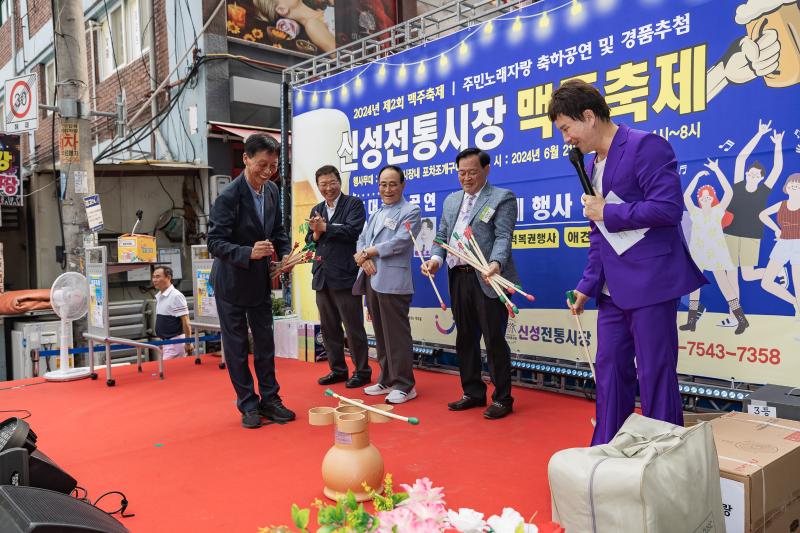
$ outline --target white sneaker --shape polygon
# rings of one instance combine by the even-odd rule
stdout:
[[[392,388],[384,386],[379,383],[364,388],[363,390],[364,394],[369,395],[382,395],[391,393],[393,390]]]
[[[739,323],[734,319],[729,316],[720,321],[717,325],[719,327],[736,327]]]
[[[417,394],[415,389],[413,389],[407,393],[397,390],[393,390],[387,397],[385,401],[390,404],[400,404],[416,398]]]

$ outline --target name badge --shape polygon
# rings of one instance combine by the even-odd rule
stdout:
[[[397,228],[398,221],[397,223],[397,221],[393,219],[387,218],[384,222],[384,226],[389,229],[393,231]]]
[[[495,213],[495,209],[487,206],[485,207],[484,207],[479,216],[479,218],[482,222],[487,223],[489,222]]]

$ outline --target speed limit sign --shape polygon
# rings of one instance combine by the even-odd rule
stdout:
[[[38,94],[37,75],[33,73],[21,77],[9,79],[5,83],[4,106],[6,133],[18,133],[37,130],[38,124]]]

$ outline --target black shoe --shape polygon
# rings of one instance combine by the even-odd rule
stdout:
[[[452,411],[461,411],[472,408],[477,407],[481,407],[486,405],[486,399],[476,398],[470,397],[465,395],[459,400],[454,402],[448,403],[448,409]]]
[[[371,378],[355,375],[348,379],[345,384],[346,388],[357,388],[365,386],[371,382]]]
[[[257,413],[262,417],[276,423],[285,423],[293,420],[297,417],[294,412],[285,407],[281,401],[279,400],[272,403],[260,405]]]
[[[512,412],[512,403],[504,404],[497,402],[493,402],[484,412],[483,417],[489,419],[498,419],[502,418],[506,416]]]
[[[334,372],[331,372],[318,379],[318,384],[323,385],[328,385],[341,382],[344,382],[348,380],[347,374],[342,374]]]
[[[259,411],[254,410],[245,412],[242,416],[242,425],[244,428],[251,429],[260,428],[262,425],[261,419]]]

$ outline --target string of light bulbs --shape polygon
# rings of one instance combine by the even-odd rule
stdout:
[[[296,100],[300,103],[303,99],[303,94],[311,94],[313,104],[318,101],[318,93],[323,92],[327,102],[332,98],[331,93],[341,89],[343,95],[347,95],[347,86],[353,83],[358,90],[363,86],[362,76],[366,74],[370,69],[378,68],[381,76],[385,75],[387,66],[400,66],[400,75],[404,76],[408,68],[416,66],[420,75],[426,71],[426,63],[435,60],[438,56],[440,65],[445,66],[449,63],[448,54],[458,48],[460,55],[466,55],[469,50],[468,40],[478,33],[491,34],[494,30],[494,22],[505,23],[513,21],[511,32],[518,32],[522,30],[522,21],[539,17],[539,28],[547,28],[550,24],[550,14],[569,6],[571,16],[577,16],[584,10],[580,0],[568,0],[562,4],[543,11],[526,15],[517,15],[512,18],[511,14],[506,14],[482,23],[474,28],[458,42],[446,50],[439,52],[435,56],[414,61],[404,62],[393,62],[386,59],[372,62],[364,66],[353,67],[348,71],[358,70],[358,73],[336,86],[321,90],[312,90],[299,87],[292,88],[296,93]],[[419,46],[425,47],[430,43],[425,43]]]

